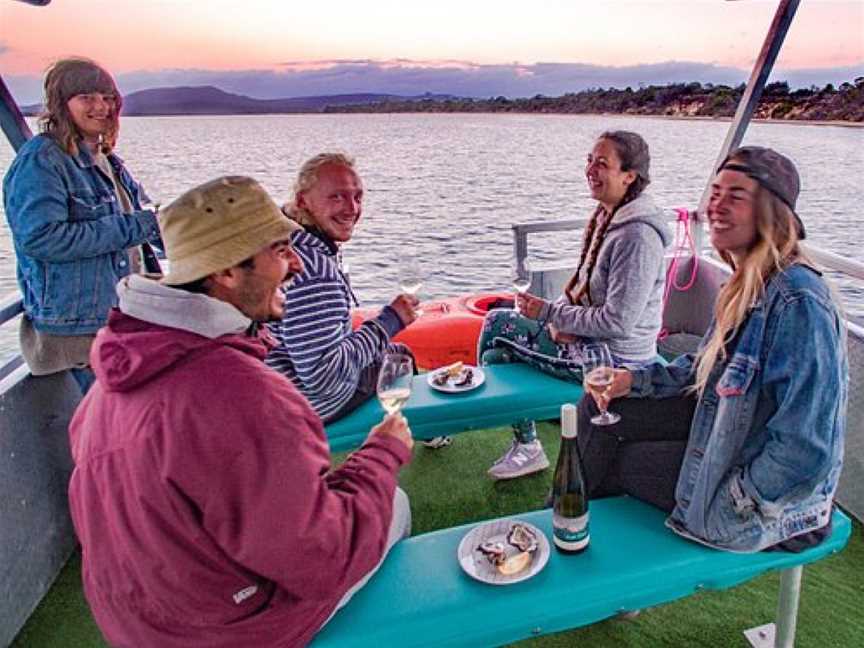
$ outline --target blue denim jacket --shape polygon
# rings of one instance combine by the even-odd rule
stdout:
[[[142,200],[146,200],[141,187],[131,176],[119,158],[112,154],[108,158],[131,199],[134,212],[125,216],[111,180],[95,163],[89,152],[82,146],[77,156],[68,155],[51,137],[40,135],[28,141],[21,149],[6,174],[3,187],[5,212],[12,233],[17,260],[17,277],[26,313],[37,330],[57,335],[92,334],[106,322],[109,309],[117,303],[115,288],[118,280],[130,273],[127,249],[150,239],[161,247],[156,217],[152,211],[141,209]]]
[[[711,546],[742,552],[758,551],[828,523],[842,463],[848,383],[845,329],[826,284],[815,271],[798,263],[774,275],[740,331],[733,355],[714,367],[696,409],[676,488],[676,505],[666,525],[685,536]],[[635,371],[631,395],[661,398],[676,395],[694,382],[694,356],[687,354],[665,367],[658,365]]]

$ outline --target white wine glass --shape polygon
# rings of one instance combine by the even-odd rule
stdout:
[[[531,268],[527,258],[515,260],[512,267],[511,279],[514,290],[517,294],[523,294],[527,292],[531,285]],[[514,299],[514,310],[519,314],[518,301]]]
[[[425,276],[421,265],[417,257],[416,251],[412,250],[401,256],[399,262],[399,284],[402,292],[409,295],[416,296],[423,284]],[[422,309],[418,308],[414,311],[418,317],[422,315]]]
[[[582,350],[583,358],[582,364],[583,372],[583,379],[586,385],[596,392],[603,392],[612,385],[614,378],[614,365],[611,354],[606,343],[587,344]],[[600,414],[591,418],[591,422],[596,425],[609,425],[617,423],[621,418],[619,414],[610,412],[606,408],[602,408]]]
[[[399,411],[409,399],[411,394],[413,374],[413,362],[410,355],[398,353],[386,353],[377,380],[377,396],[382,406],[388,414],[393,414]]]

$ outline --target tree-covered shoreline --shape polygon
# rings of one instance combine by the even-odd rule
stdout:
[[[539,94],[531,98],[508,99],[502,96],[486,99],[456,98],[427,98],[408,100],[394,100],[352,105],[327,106],[323,112],[338,113],[385,113],[410,112],[584,114],[617,114],[689,117],[732,117],[745,88],[744,84],[734,87],[694,82],[623,89],[592,89],[551,98]],[[864,77],[858,77],[852,82],[845,82],[838,87],[828,84],[824,88],[790,89],[786,82],[775,82],[766,86],[754,115],[755,119],[864,122]]]

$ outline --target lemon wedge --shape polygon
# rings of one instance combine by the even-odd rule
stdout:
[[[497,566],[498,571],[503,575],[512,575],[518,573],[527,567],[531,561],[531,554],[528,552],[521,552],[508,558],[501,564]]]
[[[449,377],[456,378],[461,374],[463,367],[463,362],[459,361],[455,363],[444,368]]]

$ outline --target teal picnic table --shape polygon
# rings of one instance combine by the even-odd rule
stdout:
[[[664,526],[664,513],[628,496],[591,501],[591,544],[585,552],[571,556],[552,550],[547,566],[529,580],[499,587],[472,579],[460,567],[456,553],[460,541],[476,524],[470,524],[423,534],[398,543],[366,586],[326,625],[313,642],[314,648],[399,646],[403,648],[430,646],[494,646],[594,623],[618,614],[670,602],[702,590],[725,590],[772,570],[781,570],[780,602],[777,628],[778,646],[792,646],[802,566],[843,549],[851,533],[851,521],[840,511],[834,513],[832,535],[821,544],[802,553],[766,552],[743,554],[720,551],[681,538]],[[551,540],[551,510],[540,510],[512,517],[536,525]]]
[[[486,366],[482,368],[485,375],[485,382],[475,389],[460,393],[444,393],[428,385],[427,374],[414,377],[411,397],[403,410],[415,438],[426,439],[441,435],[450,435],[469,430],[482,429],[511,424],[524,420],[546,420],[559,418],[561,405],[578,402],[583,392],[581,384],[557,379],[521,363]],[[380,422],[385,413],[377,399],[372,398],[350,415],[325,427],[332,451],[351,449],[360,446],[372,427]]]

